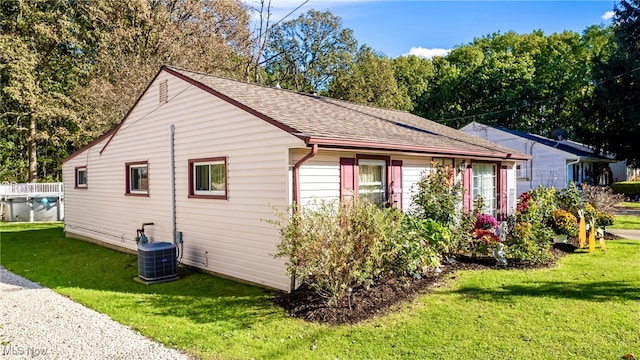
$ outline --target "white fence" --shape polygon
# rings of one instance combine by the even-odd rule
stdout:
[[[64,194],[64,190],[63,183],[2,183],[0,186],[0,196],[17,197],[29,197],[44,196],[59,197]]]
[[[0,186],[0,220],[12,222],[17,221],[61,221],[64,217],[64,188],[63,183],[2,183]]]

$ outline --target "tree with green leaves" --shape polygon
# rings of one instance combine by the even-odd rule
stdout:
[[[342,27],[342,20],[328,11],[324,12],[311,10],[295,19],[281,23],[271,29],[269,40],[264,52],[264,66],[273,86],[277,83],[284,88],[300,92],[312,93],[326,90],[331,82],[338,73],[346,69],[354,59],[358,44],[353,35],[353,30]]]
[[[394,68],[394,75],[399,91],[407,96],[410,102],[407,110],[412,111],[415,105],[425,94],[429,92],[434,81],[435,71],[432,60],[412,55],[407,56],[401,56],[391,60]]]
[[[75,3],[70,1],[4,1],[0,2],[0,96],[0,155],[1,163],[0,181],[34,182],[41,178],[59,180],[60,160],[78,143],[75,134],[81,126],[81,119],[71,110],[73,103],[72,93],[83,82],[91,68],[90,32],[82,31],[81,26],[83,14]]]
[[[143,0],[120,1],[96,0],[83,5],[99,35],[94,44],[98,50],[89,81],[76,96],[78,102],[77,111],[86,121],[85,126],[94,130],[94,135],[104,132],[122,120],[137,98],[162,65],[171,65],[211,74],[239,79],[244,77],[251,50],[248,8],[238,0],[221,1],[211,0],[169,0],[165,1]]]
[[[475,39],[472,43],[456,48],[447,57],[433,59],[435,75],[430,91],[415,103],[414,113],[442,122],[447,125],[458,128],[472,121],[478,121],[489,125],[509,128],[549,136],[555,128],[565,128],[576,140],[577,129],[584,119],[584,102],[592,88],[590,63],[595,56],[604,53],[608,34],[604,28],[594,27],[586,30],[584,35],[568,31],[547,36],[540,30],[530,34],[498,33]]]
[[[2,100],[0,104],[0,157],[2,164],[0,181],[35,181],[39,178],[59,180],[62,159],[119,122],[160,67],[167,64],[234,78],[242,78],[250,57],[251,41],[248,9],[240,0],[168,0],[164,1],[148,0],[116,1],[102,0],[87,1],[59,0],[8,1],[0,1],[0,79]]]
[[[396,80],[392,61],[367,46],[362,46],[356,55],[355,60],[349,67],[339,71],[328,87],[326,94],[331,97],[357,103],[385,108],[393,108],[401,110],[409,110],[411,105],[410,97],[399,89]]]
[[[582,136],[597,148],[615,154],[620,160],[626,160],[630,165],[640,166],[640,98],[640,0],[624,0],[616,5],[613,26],[613,37],[611,43],[611,54],[596,57],[593,72],[595,87],[591,101],[587,104],[588,118],[580,130]]]

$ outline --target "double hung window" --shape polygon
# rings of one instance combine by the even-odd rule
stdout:
[[[359,183],[358,194],[360,199],[372,202],[378,204],[383,204],[386,200],[386,192],[387,178],[386,180],[387,165],[385,160],[360,159],[358,162],[359,171],[358,176]]]

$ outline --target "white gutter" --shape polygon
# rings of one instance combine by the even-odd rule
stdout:
[[[169,143],[170,159],[169,172],[170,170],[170,201],[171,223],[172,233],[171,238],[173,239],[173,243],[176,244],[176,208],[175,185],[175,168],[174,151],[174,147],[175,127],[172,123],[168,128],[170,137]]]
[[[574,161],[566,164],[566,170],[565,172],[568,179],[568,174],[569,166],[572,165],[578,164],[582,159],[579,157]],[[573,182],[577,183],[578,181],[575,179],[573,179]],[[580,176],[582,173],[582,171],[580,171]],[[568,181],[564,182],[567,183]]]

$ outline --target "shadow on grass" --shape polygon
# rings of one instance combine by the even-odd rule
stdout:
[[[497,289],[493,289],[477,287],[465,287],[449,292],[467,297],[490,301],[508,301],[515,297],[539,297],[562,298],[594,301],[598,302],[602,301],[619,300],[640,300],[640,288],[631,283],[618,281],[604,281],[602,282],[579,283],[561,282],[537,282],[529,284],[505,285]]]
[[[271,301],[276,292],[201,273],[181,266],[177,272],[181,278],[176,281],[149,285],[140,284],[132,279],[137,275],[137,256],[116,251],[80,240],[65,238],[60,228],[3,232],[1,240],[2,251],[0,255],[1,263],[8,270],[46,287],[65,293],[73,293],[72,299],[85,304],[108,304],[101,306],[117,308],[125,307],[134,312],[146,311],[149,315],[186,318],[197,324],[220,323],[227,329],[244,328],[259,321],[265,321],[267,315],[281,312]]]

